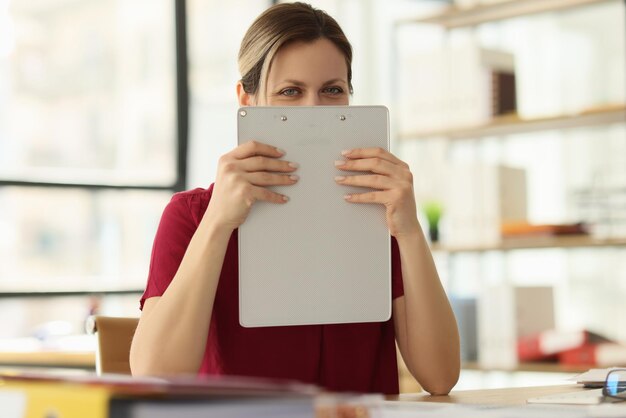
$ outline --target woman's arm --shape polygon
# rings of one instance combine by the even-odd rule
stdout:
[[[270,146],[252,141],[242,145],[220,158],[217,176],[210,203],[186,250],[179,267],[170,284],[161,297],[149,298],[146,302],[131,346],[130,363],[133,375],[166,375],[198,372],[203,359],[216,291],[228,243],[233,231],[243,223],[255,201],[260,200],[275,203],[286,203],[284,196],[270,191],[264,186],[293,184],[298,180],[284,174],[294,172],[297,167],[279,159],[285,153]]]
[[[423,235],[419,234],[396,237],[400,251],[404,289],[404,295],[394,300],[393,305],[394,322],[397,342],[408,369],[420,384],[431,394],[447,394],[457,382],[460,370],[460,354],[458,328],[453,313],[440,281],[431,255]]]
[[[413,188],[413,179],[408,165],[383,148],[366,148],[345,151],[344,156],[348,159],[337,168],[349,171],[369,171],[373,174],[337,177],[338,184],[373,188],[377,191],[345,196],[347,201],[357,203],[377,203],[385,206],[387,223],[391,234],[395,237],[399,246],[405,295],[394,300],[393,313],[397,342],[408,369],[423,387],[432,394],[444,394],[449,392],[458,379],[460,368],[460,348],[458,331],[455,318],[438,276],[432,257],[418,221]]]
[[[162,296],[149,298],[145,301],[141,317],[131,346],[130,357],[130,364],[133,375],[151,375],[194,374],[198,372],[203,359],[215,295],[226,250],[232,231],[215,224],[207,213],[201,222],[189,245],[178,270],[171,283]]]

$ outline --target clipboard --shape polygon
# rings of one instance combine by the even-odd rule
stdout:
[[[280,148],[286,152],[284,159],[298,163],[300,180],[292,186],[275,186],[270,188],[290,197],[289,203],[280,205],[257,201],[238,231],[239,273],[239,322],[245,327],[283,326],[387,321],[391,315],[391,245],[384,207],[378,204],[356,204],[345,201],[344,194],[366,192],[370,189],[337,185],[333,177],[347,173],[336,168],[333,161],[345,159],[340,151],[359,147],[381,147],[389,150],[389,114],[385,106],[320,106],[310,107],[293,106],[289,107],[245,107],[238,110],[238,139],[239,145],[252,139]]]

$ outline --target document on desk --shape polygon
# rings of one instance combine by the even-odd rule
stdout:
[[[607,374],[612,370],[618,367],[613,367],[611,368],[597,368],[588,370],[588,371],[574,376],[569,379],[582,384],[586,387],[595,388],[600,388],[604,385],[606,378]]]
[[[385,401],[376,408],[371,408],[371,418],[446,418],[450,417],[459,418],[550,418],[558,417],[579,418],[599,417],[604,415],[597,415],[596,410],[599,406],[588,407],[580,406],[548,405],[521,405],[517,406],[503,405],[477,405],[419,402]],[[607,415],[610,416],[624,416],[626,408],[621,409],[622,415]]]
[[[2,418],[24,418],[26,411],[26,405],[27,401],[25,393],[15,390],[0,390],[0,404],[2,407]]]
[[[605,398],[602,393],[602,388],[595,389],[591,389],[559,394],[555,394],[529,398],[526,402],[533,404],[560,404],[583,405],[596,405],[602,403],[607,403],[620,402],[620,399],[609,398]]]

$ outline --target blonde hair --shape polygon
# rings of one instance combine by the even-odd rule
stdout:
[[[347,77],[350,93],[354,90],[351,83],[352,73],[351,67],[352,59],[352,48],[347,38],[335,19],[322,10],[316,9],[308,4],[298,2],[278,4],[269,8],[254,21],[243,38],[238,56],[239,70],[244,91],[252,95],[259,95],[265,98],[267,78],[270,66],[277,51],[288,43],[300,41],[305,42],[312,42],[318,39],[323,38],[330,40],[343,54],[345,58],[348,72]]]

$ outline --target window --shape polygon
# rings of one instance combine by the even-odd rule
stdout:
[[[152,240],[162,211],[172,193],[185,186],[185,164],[176,156],[187,148],[185,134],[178,122],[185,123],[186,102],[179,99],[186,75],[177,71],[177,51],[184,53],[185,49],[176,35],[176,12],[184,9],[183,1],[149,0],[128,0],[124,1],[20,0],[0,4],[0,290],[29,290],[86,289],[120,287],[140,289],[144,286]]]

